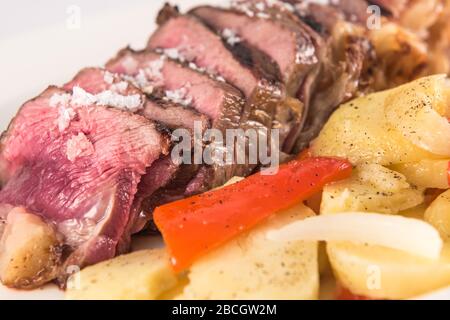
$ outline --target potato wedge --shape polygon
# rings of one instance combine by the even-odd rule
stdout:
[[[417,206],[401,211],[398,214],[408,218],[412,218],[422,220],[424,220],[424,214],[427,208],[428,208],[428,204],[426,202]]]
[[[421,204],[424,200],[423,190],[410,185],[404,176],[398,173],[376,164],[370,165],[362,165],[355,170],[351,178],[346,180],[328,185],[324,188],[321,205],[321,214],[344,212],[349,211],[375,212],[393,214]]]
[[[88,267],[73,275],[69,278],[66,293],[66,298],[71,299],[90,300],[88,299],[103,300],[133,300],[156,299],[161,295],[175,287],[178,283],[178,277],[173,271],[166,251],[161,249],[137,251],[126,255],[119,256],[111,260],[107,261]]]
[[[443,159],[441,160],[423,160],[418,162],[412,163],[399,164],[391,166],[390,168],[395,171],[402,173],[406,177],[409,182],[415,185],[421,187],[426,188],[449,189],[448,174],[448,169],[450,161],[449,159]]]
[[[384,110],[387,120],[390,125],[401,133],[403,137],[418,147],[431,153],[443,156],[447,158],[450,156],[450,124],[446,116],[448,112],[449,106],[447,105],[450,92],[450,86],[448,80],[445,75],[435,75],[428,77],[422,78],[398,87],[391,91],[385,100],[384,106]]]
[[[60,258],[59,241],[56,233],[53,228],[36,215],[27,212],[22,208],[15,208],[8,214],[7,223],[2,235],[0,242],[0,278],[2,283],[9,287],[24,289],[29,289],[37,287],[53,279]]]
[[[394,164],[416,162],[426,159],[438,159],[442,158],[418,147],[408,140],[387,121],[384,108],[387,97],[393,94],[401,94],[396,88],[388,91],[381,92],[358,98],[343,105],[334,113],[326,124],[318,137],[311,145],[311,153],[316,156],[336,156],[346,158],[354,164],[358,165],[368,163],[373,163],[390,166]]]
[[[447,190],[434,200],[425,212],[424,219],[435,227],[439,232],[441,236],[444,241],[450,242],[450,190]]]
[[[373,298],[386,299],[405,299],[429,292],[439,288],[447,286],[450,282],[450,244],[445,244],[440,260],[435,261],[417,257],[403,252],[378,246],[341,242],[329,242],[326,247],[334,273],[339,282],[353,293]]]
[[[251,231],[239,237],[201,259],[193,265],[188,276],[190,282],[185,288],[179,299],[316,299],[318,295],[319,283],[317,242],[297,242],[283,243],[270,241],[266,237],[267,231],[315,214],[310,209],[301,204],[294,208],[278,214]]]

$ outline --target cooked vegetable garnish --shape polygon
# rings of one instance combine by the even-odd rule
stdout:
[[[427,209],[424,215],[424,219],[438,230],[441,236],[444,241],[450,241],[450,190],[447,190],[436,198]]]
[[[446,189],[449,187],[449,159],[425,159],[417,162],[398,164],[388,167],[391,169],[404,175],[410,183],[419,187],[429,188]]]
[[[348,161],[334,158],[309,158],[302,161],[294,161],[280,166],[278,172],[272,175],[265,175],[261,173],[254,174],[246,179],[218,190],[214,190],[206,193],[158,207],[154,213],[154,219],[172,256],[172,263],[176,271],[181,271],[187,267],[196,259],[212,249],[217,247],[239,234],[251,228],[269,216],[278,211],[289,208],[321,190],[325,184],[346,178],[350,176],[352,168]]]
[[[197,299],[228,300],[269,299],[273,300],[284,299],[317,299],[319,291],[318,241],[310,241],[275,242],[265,238],[268,231],[314,215],[314,212],[303,204],[299,203],[293,207],[279,212],[260,223],[249,231],[237,236],[223,245],[195,261],[189,269],[188,276],[189,284],[185,286],[182,294],[176,298],[183,300]]]
[[[375,299],[407,299],[433,291],[446,286],[450,283],[450,247],[448,243],[444,245],[440,258],[436,260],[427,259],[396,250],[374,245],[360,244],[349,242],[328,242],[327,251],[334,274],[339,282],[354,294]]]
[[[382,214],[354,212],[355,213],[342,213],[330,215],[322,215],[295,222],[279,230],[269,232],[268,237],[273,240],[286,241],[300,240],[309,241],[348,241],[382,246],[407,252],[419,256],[431,259],[439,259],[442,250],[443,242],[437,230],[427,223],[418,219]]]

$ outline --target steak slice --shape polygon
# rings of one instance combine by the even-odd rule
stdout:
[[[364,0],[347,0],[331,1],[327,4],[302,0],[283,0],[294,5],[297,12],[304,12],[314,16],[316,14],[322,16],[321,20],[338,20],[345,21],[360,25],[366,26],[369,17],[368,8],[369,4]],[[329,27],[330,25],[325,26]]]
[[[141,90],[119,75],[103,70],[96,68],[86,68],[77,74],[73,80],[64,86],[66,89],[71,90],[74,86],[78,86],[90,93],[96,94],[104,90],[108,84],[105,80],[112,83],[110,85],[117,89],[122,89],[134,90],[137,94],[141,94],[141,98],[143,102],[138,108],[131,110],[161,124],[169,129],[185,128],[189,129],[193,129],[195,121],[198,121],[203,131],[209,126],[207,117],[201,114],[196,111],[181,104],[165,100],[161,97],[156,95],[145,97]]]
[[[164,101],[160,102],[155,99],[149,101],[143,93],[130,83],[124,80],[121,76],[99,68],[86,68],[81,71],[68,83],[63,87],[67,90],[71,90],[75,87],[81,88],[90,94],[98,94],[109,88],[128,94],[134,93],[141,94],[142,104],[137,108],[131,109],[136,113],[144,116],[152,120],[159,121],[166,127],[172,126],[177,127],[187,124],[194,127],[193,121],[199,121],[203,126],[207,126],[207,122],[206,117],[198,114],[194,110],[189,110],[182,106],[174,103]],[[130,239],[129,235],[139,232],[145,225],[149,218],[148,214],[143,214],[142,205],[145,199],[152,196],[157,190],[166,186],[175,176],[179,168],[179,164],[173,162],[170,155],[160,157],[151,167],[148,167],[138,187],[130,217],[125,234],[128,236],[121,239],[119,252],[124,252],[128,250]],[[186,116],[183,120],[173,117],[170,113],[165,111],[173,109],[181,116]]]
[[[301,117],[297,117],[294,121],[295,125],[290,126],[288,134],[284,137],[283,146],[283,151],[291,153],[304,123],[310,105],[311,93],[314,89],[319,69],[319,62],[323,51],[321,38],[308,26],[301,21],[290,12],[266,5],[262,8],[257,4],[263,4],[265,1],[249,1],[240,3],[230,10],[204,6],[193,9],[191,13],[213,28],[219,33],[230,33],[266,54],[275,62],[280,70],[286,96],[297,97],[303,104],[302,109],[292,100],[283,105],[288,108],[295,106],[297,113],[301,112]],[[278,126],[282,125],[286,118],[277,114],[278,118],[276,122]],[[279,107],[278,112],[286,111]]]
[[[152,94],[156,92],[157,96],[164,95],[164,99],[192,107],[200,113],[208,116],[212,123],[212,127],[224,129],[238,126],[244,103],[244,99],[241,93],[233,87],[198,71],[178,63],[161,54],[151,51],[137,51],[127,48],[120,51],[117,56],[106,64],[106,69],[114,73],[125,75],[134,80],[136,84],[148,94]]]
[[[362,27],[366,27],[368,21],[369,15],[367,11],[369,4],[364,0],[342,0],[325,4],[318,2],[313,2],[302,0],[282,0],[286,3],[292,4],[293,11],[304,21],[320,34],[325,34],[329,35],[338,30],[333,30],[339,22],[348,22]]]
[[[394,18],[398,18],[401,14],[407,7],[409,0],[370,0],[369,2],[379,6],[384,10],[393,16]]]
[[[273,60],[265,54],[234,35],[230,30],[221,34],[222,37],[193,16],[180,14],[167,4],[159,14],[158,21],[162,26],[152,35],[148,43],[148,48],[174,54],[180,61],[188,61],[205,70],[209,73],[223,78],[243,92],[247,101],[244,114],[241,120],[240,128],[256,128],[260,127],[266,132],[275,125],[280,129],[280,139],[282,143],[293,130],[297,130],[301,120],[302,110],[302,104],[286,97],[286,92],[283,84],[279,81],[281,77],[279,70]],[[283,149],[288,153],[290,150]],[[286,100],[292,102],[287,104]]]
[[[125,109],[140,109],[143,104],[141,92],[130,86],[126,87],[117,80],[102,83],[104,90],[91,95],[77,85],[71,90],[50,87],[37,97],[24,104],[2,137],[0,144],[0,161],[10,174],[3,180],[3,187],[0,193],[0,213],[12,207],[24,207],[54,226],[64,239],[64,255],[57,276],[63,283],[67,276],[66,267],[73,265],[83,267],[115,256],[123,243],[128,243],[130,226],[134,224],[133,207],[141,178],[161,156],[168,153],[168,138],[160,133],[153,122]],[[93,79],[99,74],[95,72]]]
[[[322,37],[326,45],[327,50],[321,61],[321,68],[315,92],[312,96],[310,110],[303,130],[297,142],[296,150],[299,151],[307,147],[312,139],[316,137],[331,114],[340,104],[368,90],[372,81],[372,70],[375,59],[375,54],[372,45],[366,36],[364,15],[362,8],[367,8],[367,4],[364,0],[353,1],[353,6],[347,1],[336,2],[331,5],[326,5],[299,0],[287,0],[292,4],[298,17],[312,26]]]
[[[210,122],[208,117],[198,112],[194,109],[169,101],[168,101],[156,96],[149,96],[143,109],[138,113],[161,124],[171,130],[174,130],[182,128],[188,129],[193,132],[196,124],[197,123],[203,132],[210,127]]]
[[[219,130],[225,138],[227,129],[239,129],[245,104],[245,100],[240,91],[230,85],[196,69],[179,63],[163,55],[150,50],[142,51],[134,51],[127,48],[120,51],[118,55],[107,63],[106,67],[109,71],[120,74],[133,81],[149,94],[161,97],[166,100],[171,100],[193,108],[198,112],[208,117],[211,123],[211,128]],[[211,169],[214,173],[210,178],[204,189],[197,191],[202,192],[221,185],[236,175],[242,175],[249,170],[247,165],[238,165],[234,162],[224,164],[212,164]]]
[[[218,31],[222,33],[226,30],[230,30],[237,36],[263,52],[273,59],[278,65],[288,94],[292,96],[296,96],[303,83],[306,76],[313,70],[317,68],[319,60],[317,50],[318,41],[320,41],[308,26],[287,17],[287,15],[281,16],[281,11],[278,18],[270,19],[271,16],[265,11],[258,11],[251,1],[238,4],[231,10],[206,6],[202,6],[194,9],[190,12]]]
[[[142,231],[151,219],[153,210],[156,206],[164,204],[176,198],[180,199],[186,195],[184,190],[193,176],[189,179],[186,173],[193,170],[198,171],[199,167],[195,165],[183,165],[172,161],[171,154],[160,158],[150,167],[141,179],[131,212],[133,217],[128,225],[126,234],[132,234]],[[156,87],[152,94],[142,98],[144,102],[135,112],[160,123],[166,128],[174,130],[179,128],[187,129],[193,133],[197,125],[203,133],[210,125],[208,117],[187,106],[163,99],[164,92]],[[113,82],[116,87],[124,87],[124,77],[134,82],[136,80],[96,68],[89,68],[81,71],[72,81],[65,85],[66,89],[70,90],[76,85],[94,94],[104,89],[106,79]],[[129,238],[124,238],[120,245],[120,252],[125,252],[129,246]],[[135,88],[129,83],[129,88]],[[164,195],[171,194],[170,198]]]

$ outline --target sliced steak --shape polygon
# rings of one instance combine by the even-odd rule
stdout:
[[[366,36],[365,20],[362,8],[367,8],[367,2],[360,0],[352,2],[353,6],[347,1],[341,1],[328,5],[299,0],[287,0],[294,6],[297,16],[319,32],[326,44],[327,50],[321,61],[321,69],[316,89],[312,97],[310,110],[303,130],[297,143],[296,150],[300,151],[308,146],[311,140],[315,138],[333,111],[341,104],[359,94],[366,92],[370,86],[373,74],[372,69],[374,65],[375,55],[372,45]]]
[[[226,44],[232,49],[243,41],[236,36],[232,38],[233,35],[225,32],[226,38],[224,43],[220,37],[209,29],[193,16],[176,14],[172,7],[166,4],[164,8],[160,11],[158,20],[160,27],[150,38],[148,42],[148,48],[152,50],[163,49],[161,50],[182,61],[194,62],[198,66],[205,69],[208,73],[222,77],[228,82],[233,84],[245,94],[246,98],[250,98],[262,79],[271,82],[276,86],[279,75],[279,70],[273,70],[269,73],[264,65],[252,60],[252,56],[248,57],[244,60],[240,61],[234,56],[232,51],[227,50]],[[267,63],[271,62],[270,58],[266,57]],[[169,9],[171,14],[165,13]]]
[[[193,133],[196,122],[203,132],[210,127],[210,122],[208,117],[198,112],[194,109],[183,105],[168,101],[156,96],[149,96],[144,108],[139,113],[150,119],[158,122],[167,127],[168,129],[173,130],[181,128],[190,129]]]
[[[240,39],[229,30],[218,34],[209,28],[195,17],[188,15],[180,15],[167,4],[159,14],[158,22],[163,25],[153,34],[148,43],[149,48],[175,55],[179,60],[190,62],[212,74],[223,78],[243,92],[247,100],[246,107],[239,127],[246,129],[260,126],[266,130],[271,128],[276,120],[277,129],[281,129],[280,137],[281,143],[289,136],[292,130],[296,130],[300,124],[302,112],[302,106],[300,102],[288,104],[284,85],[279,81],[281,76],[276,64],[270,57]],[[282,115],[276,113],[281,111]]]
[[[346,21],[347,22],[365,27],[368,21],[369,15],[367,11],[369,4],[364,0],[343,0],[332,2],[325,4],[318,2],[314,2],[302,0],[284,0],[285,3],[289,3],[294,8],[294,12],[300,16],[301,20],[303,20],[315,30],[321,34],[325,33],[329,35],[336,30],[333,30],[337,23]]]
[[[365,0],[340,0],[335,2],[331,2],[331,5],[340,10],[344,14],[346,21],[366,26],[370,14],[368,11],[369,3]]]
[[[52,224],[63,237],[65,246],[64,258],[58,276],[63,282],[66,277],[66,267],[70,265],[86,266],[116,256],[123,244],[128,242],[130,226],[134,225],[135,217],[132,211],[141,178],[161,156],[168,153],[168,138],[157,131],[154,123],[146,118],[127,111],[141,108],[144,102],[139,90],[130,86],[125,87],[118,79],[101,82],[97,77],[100,73],[90,71],[93,81],[86,84],[97,94],[91,94],[74,84],[73,90],[50,87],[37,97],[24,104],[1,139],[0,160],[9,173],[0,192],[1,213],[8,208],[21,206]],[[101,83],[102,91],[93,83]]]
[[[153,210],[148,209],[147,202],[158,198],[158,193],[169,188],[172,182],[177,180],[177,176],[184,168],[178,164],[173,162],[170,155],[167,155],[155,161],[153,165],[147,169],[146,173],[142,178],[138,186],[138,191],[136,194],[133,205],[132,215],[134,216],[133,223],[129,225],[129,234],[134,234],[143,230],[151,220]],[[122,241],[120,251],[124,252],[128,249],[129,245],[128,241]],[[162,204],[167,202],[161,202]]]
[[[199,71],[172,60],[166,56],[149,50],[136,52],[128,48],[119,52],[118,56],[107,63],[106,68],[112,72],[124,75],[138,85],[149,94],[163,95],[165,100],[171,100],[193,108],[210,119],[212,128],[220,130],[225,138],[225,129],[239,129],[245,104],[245,99],[239,90],[226,83]],[[221,185],[233,176],[245,174],[248,170],[246,166],[233,164],[222,165],[216,164],[212,166],[214,174],[207,183],[207,189]]]
[[[125,80],[121,76],[99,68],[87,68],[78,73],[73,80],[63,87],[67,90],[73,90],[74,87],[78,87],[84,90],[89,94],[98,94],[110,89],[118,91],[123,94],[140,94],[142,103],[138,108],[130,109],[136,113],[142,115],[152,120],[158,121],[166,127],[183,127],[184,124],[188,124],[188,129],[193,129],[194,121],[199,121],[202,126],[202,131],[208,124],[206,117],[198,114],[194,110],[190,110],[181,105],[155,99],[149,100],[141,91]],[[128,225],[124,234],[128,236],[121,239],[119,252],[125,252],[129,247],[130,235],[139,232],[145,225],[150,217],[143,213],[142,205],[146,199],[152,196],[158,190],[165,187],[175,176],[180,167],[179,164],[173,162],[170,155],[160,157],[151,167],[148,167],[140,182],[135,198]],[[179,116],[185,116],[185,119],[174,118],[170,112],[174,112],[174,108]]]
[[[302,128],[307,115],[311,97],[311,93],[314,89],[319,69],[319,63],[322,52],[321,38],[309,27],[288,11],[266,5],[262,8],[257,4],[264,4],[263,0],[259,2],[248,1],[239,3],[233,10],[229,10],[205,6],[193,9],[191,13],[203,21],[219,33],[230,33],[266,54],[276,63],[280,71],[285,90],[287,96],[296,97],[303,103],[303,110],[299,111],[300,106],[293,108],[302,113],[301,121],[295,119],[296,123],[285,138],[283,144],[283,151],[291,152]],[[278,116],[277,125],[283,124],[283,116]],[[285,103],[288,107],[293,105],[291,100],[291,104]]]
[[[407,6],[410,1],[411,0],[369,0],[370,3],[380,6],[381,8],[390,14],[395,18],[398,18],[401,14],[407,7]]]
[[[126,75],[133,79],[137,85],[147,93],[151,94],[155,92],[164,94],[166,100],[175,102],[195,108],[198,112],[207,116],[213,121],[212,126],[216,128],[225,128],[236,127],[240,119],[244,100],[240,92],[233,87],[225,83],[214,79],[191,68],[189,68],[170,59],[166,56],[152,51],[135,51],[127,48],[120,51],[118,55],[106,64],[106,69],[114,73]]]
[[[319,61],[316,50],[317,45],[316,41],[320,41],[311,31],[309,27],[305,25],[292,20],[284,16],[279,16],[280,19],[269,19],[270,15],[264,11],[257,11],[251,2],[243,2],[235,6],[233,10],[222,9],[208,6],[204,6],[193,9],[191,13],[198,17],[217,30],[222,33],[226,30],[230,30],[237,36],[265,53],[277,63],[281,73],[286,88],[289,95],[293,96],[297,95],[298,91],[301,87],[307,74],[317,67]]]
[[[96,68],[87,68],[78,73],[76,77],[69,83],[65,85],[65,88],[70,90],[75,86],[81,87],[88,92],[95,94],[105,90],[105,80],[112,83],[110,85],[119,90],[134,90],[137,94],[141,94],[143,103],[138,108],[131,110],[150,119],[158,122],[170,129],[185,128],[192,129],[196,120],[203,130],[209,126],[207,117],[197,112],[193,109],[178,103],[166,100],[161,97],[162,94],[145,97],[141,90],[119,75],[101,70]]]
[[[314,2],[303,0],[283,0],[292,4],[293,4],[298,12],[304,12],[309,14],[307,15],[323,15],[322,19],[328,20],[337,19],[342,21],[346,21],[357,24],[366,26],[369,15],[368,8],[369,4],[364,0],[347,0],[331,1],[326,4],[319,2]],[[328,17],[323,16],[328,13]]]

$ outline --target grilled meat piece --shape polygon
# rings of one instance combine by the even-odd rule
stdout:
[[[63,283],[67,276],[66,267],[73,265],[82,267],[114,257],[127,246],[136,217],[133,211],[134,202],[142,176],[149,173],[154,163],[168,152],[168,137],[160,133],[153,122],[129,111],[142,108],[145,103],[141,91],[115,78],[99,82],[99,76],[105,77],[105,73],[96,69],[83,70],[86,83],[76,80],[63,89],[50,87],[37,97],[24,104],[2,137],[0,144],[0,161],[10,174],[3,180],[3,187],[0,193],[0,209],[3,217],[10,207],[23,207],[54,226],[64,240],[64,251],[57,276]],[[164,184],[163,180],[154,184]]]

